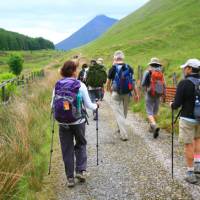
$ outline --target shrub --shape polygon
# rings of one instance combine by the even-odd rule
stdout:
[[[24,60],[21,56],[17,55],[11,55],[8,61],[8,64],[11,72],[16,75],[20,75],[21,72],[23,68],[23,64]]]

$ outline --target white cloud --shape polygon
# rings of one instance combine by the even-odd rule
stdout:
[[[31,36],[36,37],[41,36],[45,38],[49,39],[56,43],[64,39],[74,32],[94,17],[99,14],[105,14],[109,16],[109,17],[120,18],[124,17],[130,13],[135,10],[140,6],[149,0],[102,0],[100,1],[88,0],[33,0],[35,1],[28,0],[7,0],[0,3],[0,27],[10,30],[18,32]]]

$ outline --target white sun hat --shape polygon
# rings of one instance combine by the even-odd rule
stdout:
[[[155,58],[151,58],[150,64],[149,62],[148,65],[157,64],[157,65],[161,65],[160,60],[158,58],[154,57]]]
[[[182,69],[188,66],[194,68],[198,68],[196,69],[200,68],[200,60],[196,59],[191,59],[187,60],[187,62],[185,64],[181,65],[181,67]]]

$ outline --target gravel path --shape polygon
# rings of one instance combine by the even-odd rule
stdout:
[[[129,139],[127,142],[122,142],[115,130],[117,129],[112,110],[109,105],[110,103],[108,96],[102,104],[99,115],[99,141],[100,145],[99,150],[99,166],[96,166],[96,125],[90,116],[90,124],[87,128],[88,152],[88,175],[87,182],[83,184],[77,183],[75,188],[70,189],[65,185],[66,181],[63,164],[61,158],[60,148],[57,144],[56,150],[54,152],[53,163],[51,176],[45,180],[47,184],[51,184],[56,194],[55,196],[49,194],[49,199],[66,200],[109,200],[113,199],[120,200],[169,200],[167,199],[181,200],[200,199],[200,186],[189,185],[183,181],[184,169],[184,162],[182,154],[182,147],[179,146],[176,139],[175,146],[175,178],[172,182],[171,175],[171,159],[170,135],[162,131],[160,136],[157,140],[153,140],[151,135],[148,132],[148,124],[135,114],[130,113],[128,116],[128,121],[131,126],[130,128]]]

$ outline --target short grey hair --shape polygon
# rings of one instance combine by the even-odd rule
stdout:
[[[120,50],[119,50],[115,52],[113,58],[114,56],[114,60],[123,60],[125,58],[124,53]]]

